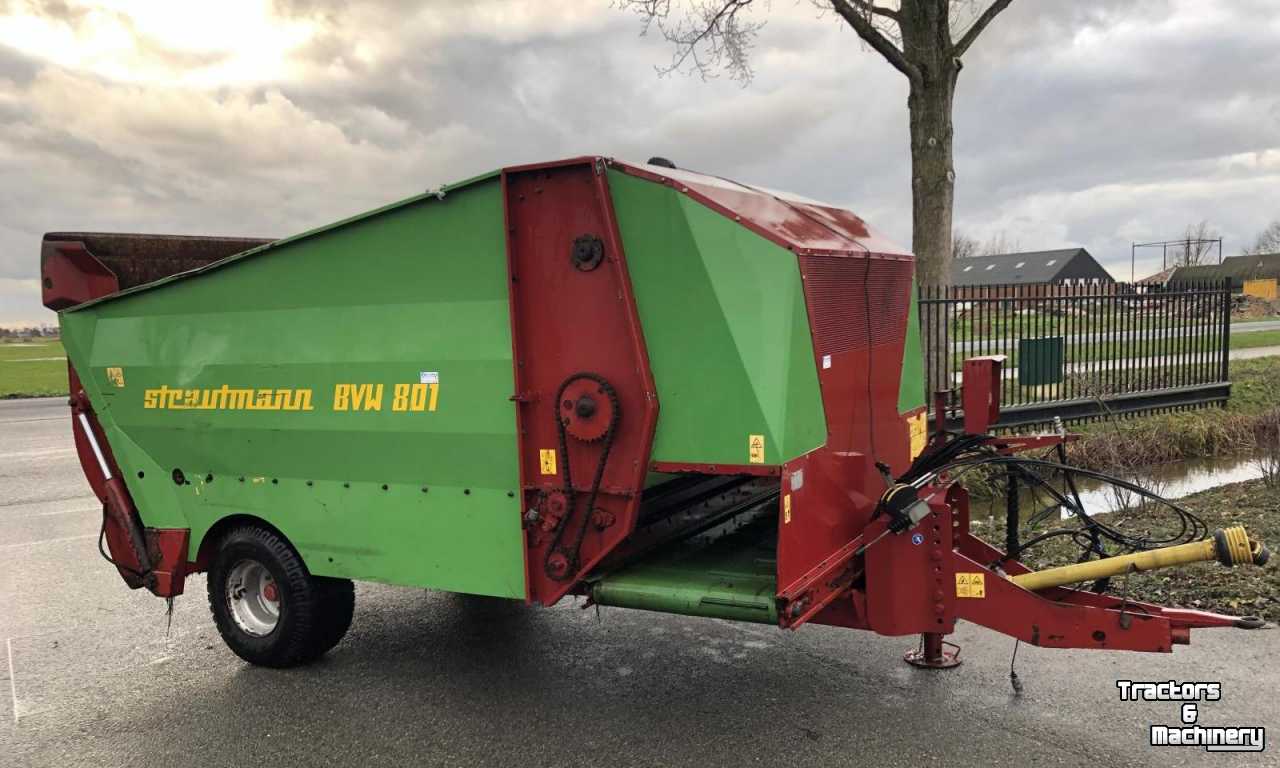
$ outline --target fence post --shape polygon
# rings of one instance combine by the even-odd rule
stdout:
[[[1231,278],[1223,278],[1221,290],[1221,299],[1223,304],[1222,313],[1222,328],[1221,360],[1220,383],[1229,381],[1230,322],[1231,316]]]

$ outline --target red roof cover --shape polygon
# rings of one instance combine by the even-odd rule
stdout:
[[[889,258],[912,259],[910,252],[892,242],[850,211],[793,194],[748,185],[711,175],[647,164],[635,164],[609,159],[610,166],[627,173],[671,186],[726,216],[733,218],[759,234],[802,255],[872,255]]]

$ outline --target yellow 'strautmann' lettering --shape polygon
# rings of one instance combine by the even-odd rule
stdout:
[[[313,411],[312,390],[308,388],[233,388],[225,384],[217,388],[173,388],[165,386],[143,390],[143,409],[182,410],[254,410],[277,411]]]

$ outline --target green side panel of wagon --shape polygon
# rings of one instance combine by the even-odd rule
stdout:
[[[765,464],[779,464],[820,447],[826,440],[826,429],[800,273],[795,255],[672,188],[611,170],[609,180],[660,406],[652,459],[661,462],[747,465],[750,434],[765,436]]]
[[[61,314],[65,342],[147,527],[191,527],[193,550],[216,521],[237,513],[261,518],[282,530],[314,573],[517,598],[526,596],[518,490],[506,262],[500,184],[492,174],[450,189],[444,198],[416,198],[227,260],[195,277],[180,276]],[[123,387],[108,379],[111,368],[119,368]]]
[[[919,317],[918,292],[914,283],[911,289],[910,307],[906,331],[898,407],[899,413],[907,413],[926,406],[924,365]]]

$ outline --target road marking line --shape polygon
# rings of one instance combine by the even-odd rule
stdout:
[[[19,543],[12,544],[0,545],[0,550],[6,550],[41,545],[98,538],[99,533],[82,535]]]
[[[14,725],[17,725],[19,720],[18,707],[18,702],[16,694],[16,683],[13,659],[11,638],[6,638],[6,642],[8,661],[8,668],[10,683]]]
[[[8,459],[49,457],[67,455],[75,455],[77,451],[73,448],[62,448],[58,449],[44,449],[0,454],[0,457]]]
[[[24,520],[38,518],[69,514],[82,514],[90,512],[101,512],[101,506],[96,507],[80,508],[21,515],[17,515],[16,519]]]
[[[9,508],[23,506],[30,506],[43,503],[69,501],[74,501],[94,499],[95,496],[82,494],[80,495],[65,497],[43,498],[36,497],[34,498],[21,499],[16,501],[0,503],[0,508]]]

